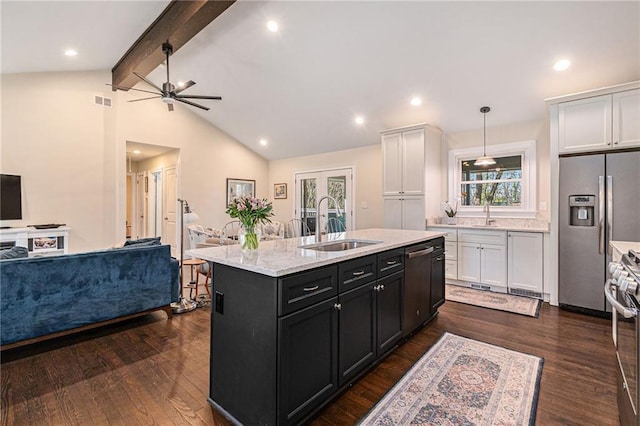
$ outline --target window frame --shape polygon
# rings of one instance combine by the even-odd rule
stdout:
[[[536,140],[524,141],[494,145],[490,145],[489,155],[496,157],[514,156],[518,155],[522,156],[522,195],[521,206],[491,206],[491,215],[495,217],[536,218],[536,207],[537,181]],[[458,200],[462,181],[462,161],[473,161],[483,154],[483,148],[480,146],[472,148],[449,150],[448,179],[448,199],[452,205]],[[462,217],[484,217],[483,206],[458,206],[458,215]]]

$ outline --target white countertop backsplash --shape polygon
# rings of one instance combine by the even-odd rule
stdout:
[[[315,236],[266,241],[261,241],[258,249],[249,253],[243,252],[238,244],[225,246],[194,249],[185,251],[186,255],[273,277],[278,277],[363,256],[410,245],[442,236],[445,233],[411,230],[381,229],[365,229],[359,230],[323,235],[323,242],[353,239],[375,241],[380,243],[344,251],[326,252],[300,248],[300,246],[315,243]]]
[[[485,225],[485,218],[456,217],[456,225],[440,223],[441,218],[433,218],[427,220],[427,227],[438,227],[470,229],[488,229],[512,231],[519,231],[538,232],[549,233],[549,222],[545,220],[534,219],[502,218],[496,218],[490,226]]]

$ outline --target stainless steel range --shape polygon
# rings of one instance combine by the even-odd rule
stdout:
[[[621,425],[640,425],[640,419],[638,415],[639,399],[638,375],[640,370],[639,360],[640,342],[639,344],[640,330],[639,320],[640,304],[638,300],[640,293],[640,254],[631,249],[627,254],[623,255],[620,262],[611,262],[608,266],[613,278],[607,280],[604,290],[606,298],[616,312],[613,316],[613,334],[618,363],[618,383],[617,398]]]

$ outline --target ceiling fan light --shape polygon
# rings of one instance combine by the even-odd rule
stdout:
[[[478,158],[477,158],[475,162],[474,163],[475,166],[487,166],[496,164],[496,161],[490,156],[482,156]]]
[[[175,103],[175,99],[171,97],[167,96],[163,96],[162,99],[163,102],[169,104],[173,104]]]

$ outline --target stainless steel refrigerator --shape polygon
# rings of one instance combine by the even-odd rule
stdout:
[[[559,301],[560,307],[603,316],[610,308],[605,301],[603,287],[608,274],[607,266],[611,258],[611,249],[608,244],[610,240],[629,241],[640,241],[640,151],[623,152],[578,156],[562,157],[559,161]]]

